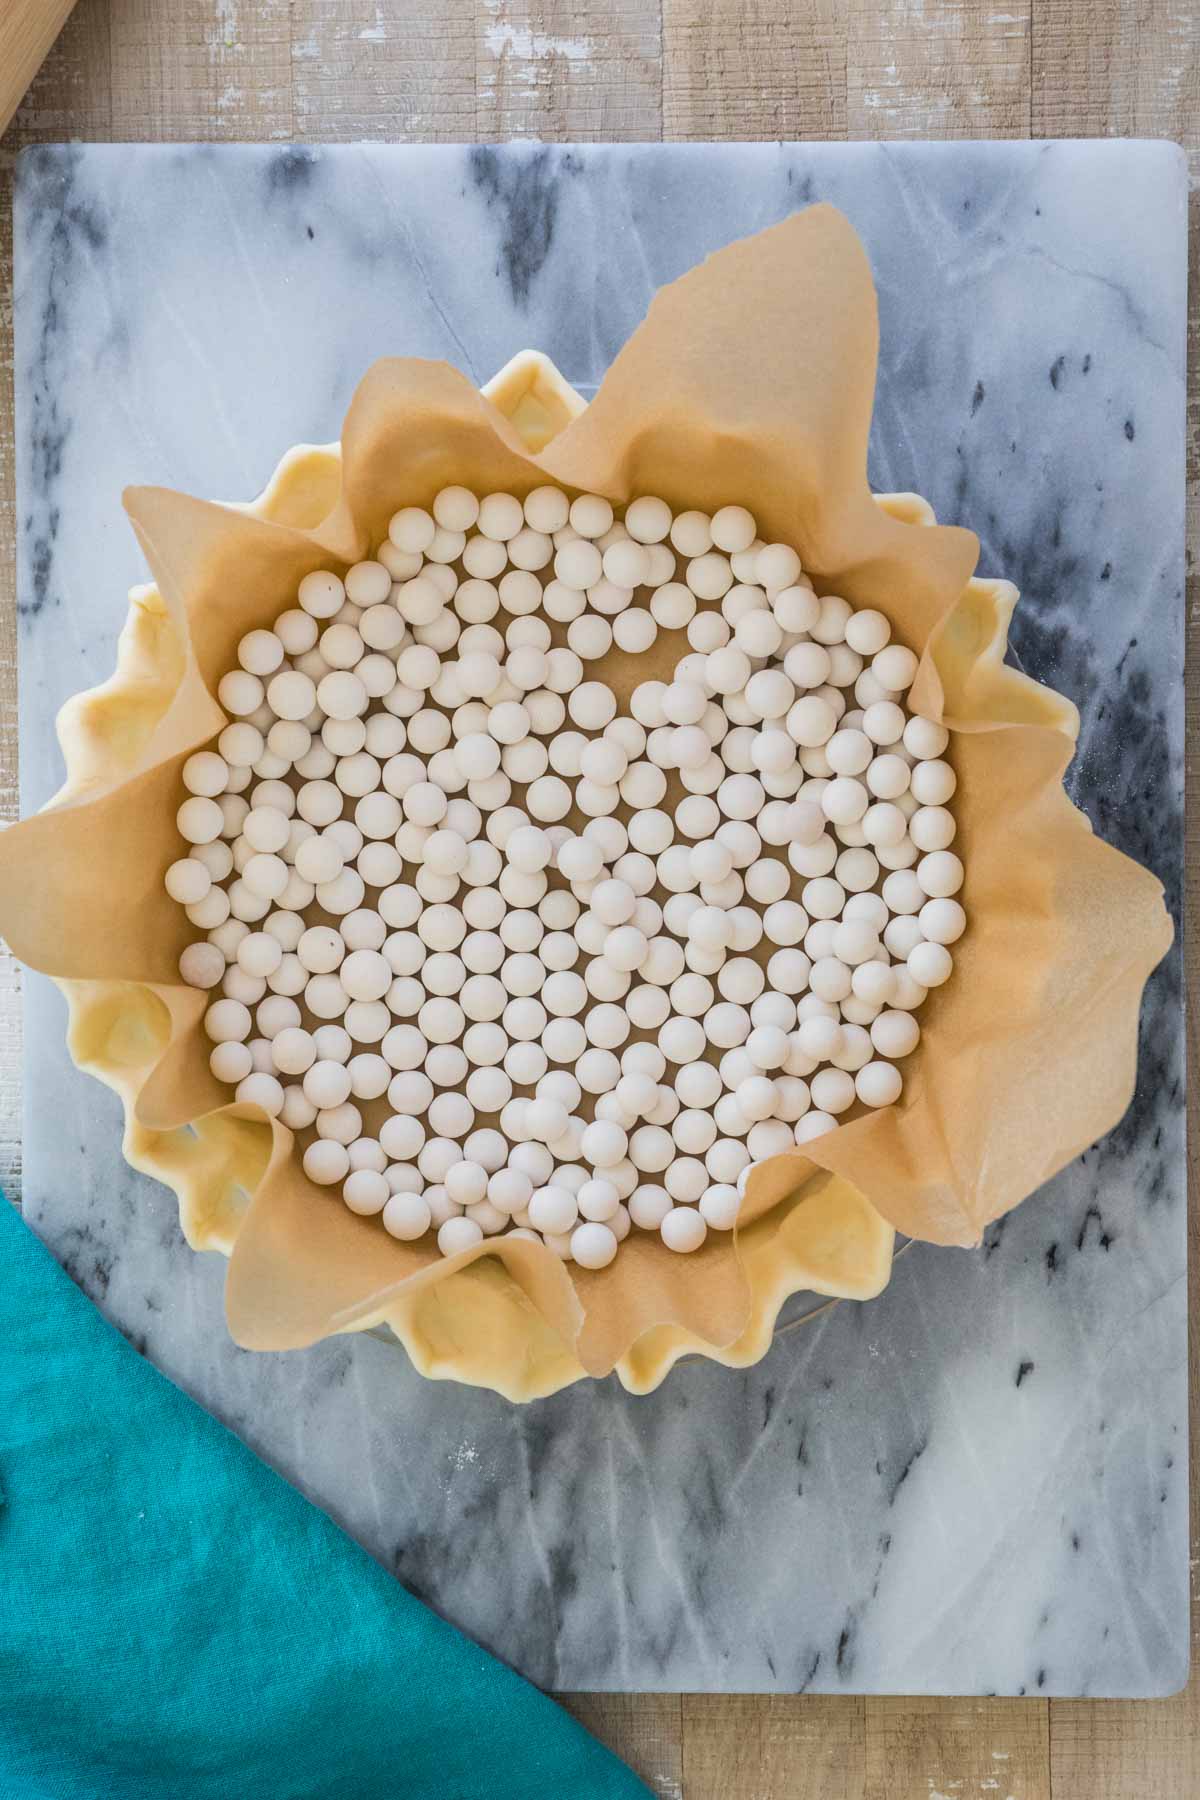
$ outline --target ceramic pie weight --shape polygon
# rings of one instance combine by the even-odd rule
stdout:
[[[229,1329],[249,1349],[298,1348],[334,1332],[390,1325],[422,1374],[481,1384],[523,1401],[613,1369],[631,1391],[648,1391],[688,1351],[740,1366],[764,1355],[782,1301],[801,1290],[866,1300],[887,1284],[895,1232],[965,1246],[1118,1121],[1133,1093],[1140,991],[1172,939],[1159,881],[1099,839],[1062,789],[1077,726],[1074,705],[1003,662],[1015,588],[973,576],[979,546],[971,532],[939,526],[917,495],[872,496],[865,463],[879,335],[867,256],[844,218],[822,205],[727,249],[661,291],[587,407],[540,356],[519,357],[481,394],[450,366],[395,358],[375,364],[356,391],[338,445],[289,451],[258,501],[235,507],[142,487],[125,498],[155,584],[134,590],[113,678],[65,706],[58,721],[68,780],[50,806],[0,836],[0,926],[19,957],[56,978],[69,1002],[71,1056],[122,1096],[127,1160],[173,1188],[189,1243],[228,1254]],[[426,503],[447,483],[524,493],[548,481],[623,503],[648,490],[679,506],[748,505],[766,536],[795,544],[818,589],[879,610],[921,658],[910,705],[949,728],[969,921],[951,982],[929,995],[903,1098],[753,1170],[738,1228],[684,1259],[637,1233],[605,1271],[566,1266],[541,1244],[495,1238],[445,1260],[433,1246],[396,1242],[305,1178],[288,1129],[230,1096],[210,1073],[201,1021],[208,999],[177,979],[187,926],[161,882],[176,853],[181,763],[227,723],[213,695],[245,632],[269,625],[305,573],[368,555],[398,503]],[[668,632],[646,657],[612,655],[597,667],[624,707],[635,682],[668,669],[679,651]]]

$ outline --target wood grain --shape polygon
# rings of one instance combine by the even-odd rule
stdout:
[[[1030,132],[1030,44],[1032,0],[998,0],[997,5],[981,5],[978,0],[929,0],[914,6],[879,6],[875,0],[849,0],[847,26],[852,51],[847,64],[846,133],[852,138],[1024,138]]]
[[[1145,135],[1184,141],[1200,179],[1200,11],[1192,0],[709,0],[206,0],[81,0],[0,145],[0,720],[0,816],[16,809],[15,522],[13,485],[10,184],[13,153],[25,143],[63,139],[389,141],[847,138]],[[907,1700],[880,1698],[571,1695],[565,1703],[665,1800],[1050,1800],[1190,1800],[1200,1793],[1200,1683],[1168,1703]],[[19,1192],[20,1025],[17,971],[0,953],[0,1183]],[[1191,631],[1200,615],[1194,557],[1200,537],[1200,278],[1200,196],[1193,196],[1189,507]],[[1200,795],[1200,682],[1193,653],[1188,678],[1189,778]],[[1200,852],[1200,805],[1188,807],[1189,866]],[[1200,992],[1200,953],[1189,951],[1192,994]],[[1193,1283],[1200,1277],[1200,1240],[1192,1243]],[[1195,1007],[1188,1042],[1200,1060]]]
[[[1048,1761],[1050,1713],[1046,1702],[1035,1700],[940,1700],[879,1697],[866,1701],[866,1783],[864,1800],[907,1800],[920,1794],[923,1800],[958,1800],[967,1795],[996,1800],[1052,1800]]]
[[[704,0],[662,0],[663,88],[663,137],[669,140],[817,140],[846,138],[846,84],[847,62],[845,10],[839,0],[810,0],[798,5],[789,0],[744,0],[744,4],[704,4]]]
[[[684,1800],[848,1800],[865,1800],[865,1704],[861,1698],[814,1696],[691,1695],[684,1698]]]
[[[7,124],[33,79],[47,52],[61,30],[73,0],[9,0],[0,14],[0,131]]]
[[[1071,0],[1035,0],[1032,36],[1032,135],[1053,137],[1130,136],[1169,137],[1186,144],[1194,159],[1200,151],[1200,12],[1190,0],[1091,0],[1086,6]]]
[[[288,139],[292,128],[290,0],[144,0],[109,0],[112,83],[112,136],[119,141]]]
[[[411,0],[411,5],[381,4],[374,0],[307,0],[291,7],[295,137],[315,142],[382,141],[456,142],[474,136],[475,75],[475,7],[471,0]]]
[[[538,6],[526,0],[494,0],[477,14],[475,44],[476,95],[475,136],[484,141],[533,136],[555,141],[642,141],[662,136],[662,22],[657,0],[613,0],[607,5],[583,0],[552,0]]]

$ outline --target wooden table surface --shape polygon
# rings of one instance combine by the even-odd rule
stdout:
[[[14,152],[37,141],[494,141],[516,136],[571,141],[1120,136],[1169,137],[1186,144],[1200,182],[1200,11],[1192,0],[610,0],[159,0],[82,0],[0,145],[0,728],[0,807],[15,812],[16,740],[10,186]],[[1194,1800],[1200,1793],[1200,1677],[1169,1702],[952,1701],[849,1697],[573,1696],[568,1705],[666,1800],[1110,1800]],[[20,1017],[18,972],[0,960],[0,1183],[19,1194]],[[1200,256],[1200,195],[1193,194],[1189,621],[1198,613],[1195,559],[1200,540]],[[1194,728],[1200,687],[1191,657],[1187,722]],[[1189,956],[1193,997],[1200,986],[1200,954]],[[1189,772],[1200,773],[1193,729],[1189,729]],[[1188,840],[1194,846],[1198,807],[1188,807]]]

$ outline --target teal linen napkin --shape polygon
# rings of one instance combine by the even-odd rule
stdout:
[[[644,1784],[559,1708],[413,1598],[326,1517],[133,1351],[75,1286],[0,1196],[0,1796],[4,1800],[493,1800],[647,1800]]]

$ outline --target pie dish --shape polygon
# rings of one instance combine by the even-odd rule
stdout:
[[[1015,588],[973,576],[978,545],[968,532],[940,527],[918,495],[870,495],[864,469],[878,327],[866,258],[844,219],[820,206],[715,257],[663,293],[589,405],[538,352],[516,356],[480,394],[445,366],[396,361],[375,365],[354,399],[340,444],[291,449],[255,502],[225,507],[136,489],[125,502],[157,579],[133,591],[112,679],[64,707],[58,724],[68,778],[50,807],[0,838],[0,921],[19,956],[58,979],[69,1002],[71,1056],[122,1096],[127,1161],[173,1188],[188,1242],[231,1257],[227,1299],[233,1336],[250,1348],[296,1348],[332,1332],[390,1326],[422,1374],[474,1383],[524,1401],[613,1369],[631,1392],[649,1391],[688,1352],[740,1367],[766,1353],[782,1302],[799,1291],[866,1301],[887,1285],[896,1233],[963,1245],[1116,1122],[1132,1091],[1140,988],[1171,939],[1158,882],[1097,839],[1061,787],[1078,725],[1074,705],[1004,663]],[[904,1102],[754,1169],[738,1231],[693,1260],[686,1286],[648,1243],[611,1271],[569,1273],[539,1246],[491,1241],[443,1262],[365,1231],[297,1174],[290,1132],[216,1089],[199,1054],[203,999],[174,978],[181,940],[161,890],[182,758],[225,723],[212,693],[230,641],[320,557],[352,561],[379,526],[398,465],[432,492],[448,476],[527,490],[543,479],[628,500],[651,461],[663,487],[709,504],[743,471],[762,512],[786,523],[825,589],[887,609],[922,656],[919,710],[950,728],[961,785],[974,923],[952,991],[934,1002],[919,1077]],[[754,293],[759,315],[750,333],[731,295]]]

